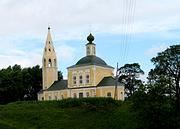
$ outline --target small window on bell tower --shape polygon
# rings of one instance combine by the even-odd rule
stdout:
[[[44,59],[44,67],[46,67],[46,59]]]
[[[48,62],[48,67],[51,67],[52,66],[52,62],[50,58]]]
[[[54,65],[56,68],[56,59],[54,59]]]

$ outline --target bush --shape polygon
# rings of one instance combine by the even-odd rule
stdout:
[[[97,107],[101,107],[112,106],[118,105],[122,102],[118,101],[117,101],[111,98],[77,98],[79,99],[75,98],[70,98],[66,99],[59,101],[59,106],[64,108],[67,107],[75,107],[79,106],[84,107],[93,107],[93,106]]]

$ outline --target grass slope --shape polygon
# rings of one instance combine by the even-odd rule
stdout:
[[[84,98],[80,99],[70,99],[58,101],[28,102],[18,102],[12,103],[5,105],[0,105],[0,129],[82,129],[97,129],[131,129],[136,128],[136,123],[135,116],[129,108],[129,104],[125,102],[117,101],[110,98]]]

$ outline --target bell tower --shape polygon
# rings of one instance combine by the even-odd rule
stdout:
[[[50,29],[52,28],[48,27],[48,32],[46,41],[45,45],[44,50],[42,61],[42,66],[43,82],[43,90],[44,90],[50,87],[54,82],[55,81],[59,80],[58,79],[57,61],[56,55],[53,44],[50,31]]]

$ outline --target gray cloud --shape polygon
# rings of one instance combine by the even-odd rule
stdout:
[[[125,15],[127,5],[126,0],[75,0],[77,1],[69,0],[17,0],[19,1],[11,0],[1,0],[0,5],[0,12],[1,22],[0,26],[1,30],[0,32],[0,36],[18,36],[22,37],[32,35],[37,37],[42,35],[49,23],[51,24],[57,34],[64,36],[68,34],[74,36],[78,31],[79,35],[85,32],[89,31],[89,25],[92,25],[93,30],[101,33],[105,32],[114,33],[121,33],[122,30],[120,29],[122,24],[123,15]],[[147,31],[158,30],[162,30],[171,28],[179,26],[180,14],[179,16],[180,8],[176,5],[180,5],[180,0],[175,0],[171,1],[167,0],[150,1],[146,0],[136,0],[135,28],[135,32],[142,32]]]

